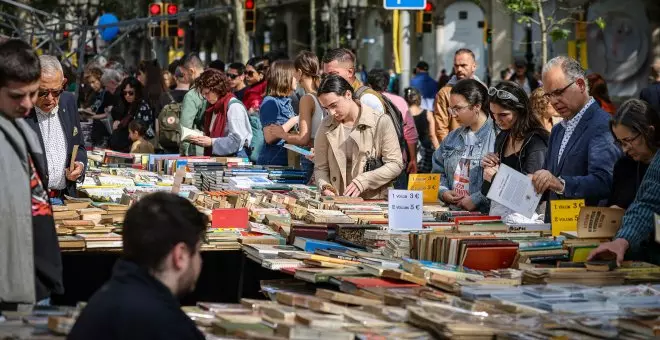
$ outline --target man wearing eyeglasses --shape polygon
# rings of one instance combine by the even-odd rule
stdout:
[[[552,59],[544,66],[542,78],[546,97],[564,120],[552,129],[543,169],[533,173],[532,179],[536,192],[548,195],[548,201],[559,199],[584,199],[587,206],[598,206],[609,197],[612,184],[614,165],[621,155],[621,151],[615,144],[609,125],[610,115],[599,107],[589,93],[585,72],[579,63],[572,58],[560,56]],[[551,221],[549,203],[545,218],[546,222]]]
[[[43,181],[49,189],[51,198],[62,198],[66,195],[77,197],[76,184],[84,179],[87,157],[83,142],[78,111],[75,98],[71,93],[63,91],[66,84],[61,64],[56,57],[48,55],[40,55],[41,70],[40,85],[37,100],[34,108],[26,119],[40,138],[45,151],[48,171]],[[78,148],[72,165],[71,158],[73,154],[74,147]]]

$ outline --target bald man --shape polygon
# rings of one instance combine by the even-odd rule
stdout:
[[[47,174],[42,180],[49,190],[50,197],[61,198],[65,195],[76,196],[76,184],[84,179],[87,157],[83,142],[79,116],[75,98],[71,93],[64,91],[66,83],[61,64],[56,57],[48,55],[39,56],[41,68],[40,84],[36,103],[34,108],[26,118],[27,121],[40,138],[46,156]],[[71,165],[71,159],[74,147],[78,148],[73,168]]]

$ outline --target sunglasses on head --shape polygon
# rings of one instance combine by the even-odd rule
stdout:
[[[60,89],[58,90],[39,90],[38,93],[38,97],[44,98],[48,96],[50,93],[54,98],[58,98],[64,91],[64,89]]]
[[[125,95],[129,95],[132,96],[136,93],[133,91],[123,91],[124,96]]]
[[[511,100],[517,103],[519,103],[519,101],[517,97],[509,92],[504,90],[497,89],[493,87],[490,87],[488,91],[489,96],[493,97],[495,96],[500,99],[503,100]]]

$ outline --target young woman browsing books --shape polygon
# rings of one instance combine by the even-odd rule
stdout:
[[[491,87],[488,92],[490,110],[497,125],[501,130],[496,139],[494,153],[488,153],[481,162],[484,169],[484,181],[482,185],[482,194],[487,195],[493,180],[498,171],[500,164],[504,164],[523,174],[532,174],[543,167],[548,143],[549,134],[545,129],[538,117],[531,112],[529,99],[525,92],[519,85],[509,81],[500,83],[495,87]],[[528,223],[533,222],[535,218],[530,219],[516,213],[496,202],[491,202],[490,215],[501,216],[505,221],[513,223]]]
[[[319,101],[329,114],[322,122],[314,141],[315,151],[315,176],[319,189],[323,195],[340,195],[370,199],[381,199],[387,197],[387,190],[391,183],[403,170],[403,162],[394,125],[390,117],[365,106],[361,106],[354,96],[353,88],[345,79],[336,75],[330,75],[321,82],[318,92]]]
[[[447,135],[433,155],[433,166],[432,173],[441,173],[441,183],[438,196],[446,203],[450,204],[453,209],[488,212],[489,208],[489,201],[481,192],[481,187],[483,180],[483,169],[481,165],[481,159],[488,153],[493,152],[496,134],[493,122],[488,113],[488,91],[479,81],[471,79],[464,79],[455,84],[451,90],[449,104],[449,113],[462,126]]]

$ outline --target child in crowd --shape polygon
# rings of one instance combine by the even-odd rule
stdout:
[[[146,126],[142,122],[138,120],[133,120],[129,125],[129,139],[133,142],[129,153],[135,153],[154,154],[154,147],[152,144],[145,140],[145,137],[147,130]]]

